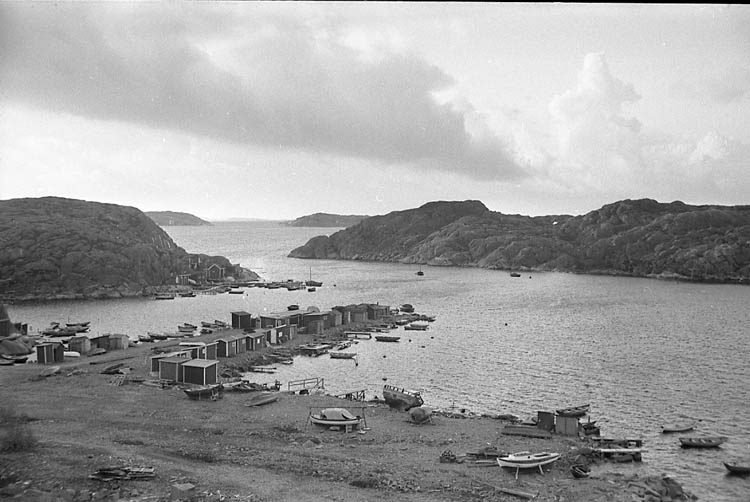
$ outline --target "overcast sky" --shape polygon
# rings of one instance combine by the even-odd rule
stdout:
[[[317,2],[0,2],[0,199],[50,195],[135,206],[145,211],[168,210],[188,212],[213,221],[235,217],[289,219],[316,212],[375,215],[415,207],[430,201],[478,199],[497,212],[528,214],[582,214],[623,198],[644,198],[700,204],[750,204],[750,6],[679,5]]]

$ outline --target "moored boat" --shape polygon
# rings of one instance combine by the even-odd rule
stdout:
[[[326,426],[330,427],[335,426],[357,426],[362,422],[362,417],[352,414],[349,410],[342,408],[327,408],[316,414],[311,413],[309,416],[309,420],[314,424]]]
[[[375,337],[376,341],[387,342],[397,342],[401,339],[400,338],[399,336],[387,335],[376,335]]]
[[[406,411],[414,407],[422,406],[424,403],[420,393],[386,384],[383,389],[383,398],[390,407]]]
[[[666,425],[662,427],[662,433],[668,433],[687,432],[692,431],[695,427],[695,422],[691,422],[689,423],[678,423]]]
[[[743,475],[750,474],[750,460],[747,460],[739,464],[738,461],[730,462],[722,462],[728,471],[732,474],[738,474]]]
[[[330,357],[336,359],[352,359],[356,357],[357,353],[353,352],[337,351],[332,351],[330,352],[329,353]]]
[[[718,447],[728,440],[727,436],[704,436],[702,437],[680,437],[679,440],[683,448],[713,448]]]
[[[577,417],[585,415],[589,410],[591,404],[584,404],[586,405],[581,405],[567,408],[557,409],[556,412],[558,416],[571,417]]]
[[[543,474],[542,467],[557,461],[560,457],[559,453],[544,452],[539,453],[521,452],[505,456],[498,457],[497,462],[500,467],[512,468],[516,468],[516,480],[520,469],[537,468]]]

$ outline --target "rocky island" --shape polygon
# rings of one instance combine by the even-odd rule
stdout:
[[[348,227],[357,224],[369,216],[361,215],[343,215],[324,213],[315,213],[313,214],[300,217],[287,223],[289,226],[306,227]]]
[[[173,287],[180,280],[188,284],[197,284],[206,279],[206,271],[214,265],[224,278],[231,277],[240,280],[257,280],[258,276],[223,257],[189,253],[177,245],[162,228],[137,208],[117,205],[53,197],[0,200],[0,298],[5,301],[106,298],[148,295],[165,286]]]
[[[330,235],[315,237],[288,255],[295,258],[381,261],[508,270],[549,271],[669,278],[697,281],[750,284],[750,206],[689,205],[682,202],[661,203],[650,199],[616,201],[581,216],[560,215],[538,216],[509,215],[491,211],[480,201],[432,202],[417,208],[370,217],[353,226]]]
[[[212,223],[191,214],[182,212],[166,211],[149,211],[144,213],[159,225],[162,226],[193,226],[212,225]]]

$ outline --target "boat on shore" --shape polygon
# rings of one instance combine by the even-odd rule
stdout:
[[[250,399],[245,405],[247,407],[253,407],[260,406],[274,402],[278,400],[279,394],[275,392],[262,392]]]
[[[356,352],[334,351],[330,351],[329,354],[331,359],[352,359],[356,357],[357,353]]]
[[[705,436],[703,437],[680,437],[679,440],[683,448],[714,448],[719,446],[728,440],[728,437],[724,436]]]
[[[383,389],[383,398],[390,407],[406,411],[412,408],[422,406],[424,402],[419,392],[405,389],[386,384]]]
[[[418,322],[412,322],[412,323],[405,325],[404,328],[406,330],[411,330],[426,331],[429,327],[430,326],[426,323]]]
[[[158,293],[154,295],[154,299],[157,300],[173,300],[175,299],[175,295],[171,293]]]
[[[590,468],[582,464],[573,464],[570,468],[572,475],[576,478],[580,479],[589,477],[590,473]]]
[[[518,477],[518,471],[521,469],[538,468],[543,475],[543,466],[550,464],[558,460],[562,456],[558,453],[544,452],[538,453],[521,452],[505,456],[498,457],[497,462],[500,467],[511,468],[516,468],[516,480]]]
[[[318,414],[310,413],[309,418],[310,422],[314,424],[330,427],[353,426],[357,426],[362,422],[362,417],[352,414],[349,410],[342,408],[329,408],[321,410]]]
[[[556,414],[559,416],[570,417],[579,417],[584,415],[588,412],[590,408],[590,404],[585,404],[583,405],[575,406],[556,410]]]
[[[744,461],[743,463],[739,463],[735,462],[722,462],[728,471],[732,474],[745,475],[750,474],[750,461]]]
[[[223,389],[223,386],[220,382],[215,384],[203,385],[200,386],[188,387],[182,389],[189,398],[195,400],[208,399],[215,400],[219,395]]]

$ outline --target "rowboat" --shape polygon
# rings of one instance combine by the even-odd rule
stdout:
[[[718,447],[728,439],[726,436],[707,436],[703,437],[683,437],[679,438],[682,448],[711,448]]]
[[[742,464],[724,462],[724,465],[731,474],[739,474],[741,475],[750,474],[750,461],[746,461],[745,463],[741,465]]]
[[[260,406],[277,401],[279,397],[278,393],[268,392],[262,392],[253,398],[244,405],[250,407]]]
[[[327,408],[316,414],[310,414],[309,419],[313,424],[328,426],[356,426],[360,424],[362,417],[353,415],[351,412],[343,408]]]
[[[383,390],[383,398],[390,407],[406,411],[412,408],[420,406],[424,403],[420,393],[415,391],[408,390],[385,384]]]
[[[589,410],[590,404],[583,405],[566,408],[556,410],[557,416],[572,417],[577,417],[585,415]]]
[[[689,423],[679,423],[666,425],[662,427],[662,433],[668,433],[687,432],[693,430],[695,427],[695,422],[691,422]]]
[[[571,473],[575,478],[587,478],[590,474],[590,470],[587,466],[580,464],[575,464],[570,467]]]
[[[223,385],[220,383],[213,384],[184,388],[182,389],[189,398],[195,400],[208,399],[215,400],[223,389]]]
[[[397,342],[400,340],[400,336],[384,335],[376,335],[375,337],[376,341],[387,342]]]
[[[356,357],[357,353],[353,352],[337,351],[330,351],[329,354],[331,358],[342,359],[351,359]]]
[[[497,462],[500,467],[512,468],[516,468],[516,480],[518,476],[519,469],[538,468],[543,475],[542,466],[550,464],[556,461],[561,457],[559,453],[542,452],[533,454],[528,452],[520,452],[497,458]]]

